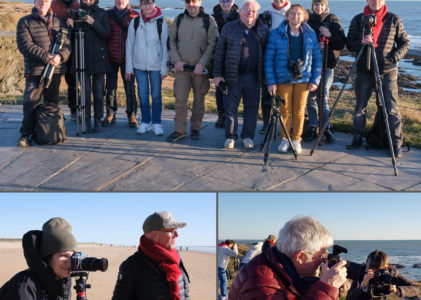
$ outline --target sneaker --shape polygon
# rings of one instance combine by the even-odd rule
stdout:
[[[254,148],[254,144],[253,140],[249,138],[246,138],[242,140],[243,146],[244,148],[248,149],[252,149]]]
[[[25,136],[21,136],[18,141],[17,146],[18,147],[28,147],[30,146],[30,142],[29,137]]]
[[[191,135],[190,136],[191,140],[199,140],[200,138],[200,132],[197,130],[192,129],[191,131]]]
[[[301,142],[298,140],[294,140],[293,139],[292,144],[294,147],[296,153],[298,154],[302,152]]]
[[[151,124],[147,123],[141,123],[139,127],[136,132],[138,134],[143,134],[152,129]]]
[[[283,139],[279,145],[278,148],[278,152],[286,153],[288,151],[289,147],[289,143],[287,139]]]
[[[330,129],[326,129],[324,133],[326,139],[326,143],[330,143],[331,144],[335,143],[336,140],[333,134]]]
[[[170,134],[167,138],[167,142],[175,142],[179,140],[183,139],[187,137],[185,133],[181,133],[174,131],[174,132]]]
[[[233,139],[226,139],[224,144],[224,148],[229,149],[234,149],[235,144],[235,140]]]
[[[162,136],[163,134],[163,129],[161,125],[162,124],[155,124],[151,125],[153,126],[152,130],[153,130],[156,136]]]
[[[394,154],[396,158],[403,158],[403,152],[401,147],[393,147],[394,149]]]
[[[317,127],[313,126],[311,126],[309,131],[303,139],[305,140],[303,141],[309,142],[315,140],[317,137]]]

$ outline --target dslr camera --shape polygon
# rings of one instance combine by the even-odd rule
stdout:
[[[368,15],[363,15],[362,18],[362,23],[364,27],[369,27],[376,26],[376,23],[377,19],[375,14],[372,14]]]
[[[361,281],[362,281],[365,273],[365,267],[364,265],[349,261],[348,260],[345,266],[347,270],[347,278],[352,280]],[[327,262],[329,267],[331,267],[337,263],[342,260],[341,253],[348,253],[347,249],[343,247],[338,245],[334,245],[332,253],[329,254],[327,258]]]
[[[374,273],[374,277],[369,281],[368,289],[370,293],[373,298],[385,296],[389,295],[391,292],[389,291],[390,285],[397,285],[399,279],[395,276],[394,272],[390,272],[390,271],[386,269],[382,269]]]
[[[69,13],[69,17],[75,21],[76,22],[85,22],[85,19],[87,15],[87,11],[83,9],[78,8],[78,9],[73,10]]]
[[[71,258],[71,271],[77,271],[75,272],[84,271],[100,271],[105,272],[108,268],[108,261],[105,257],[100,259],[93,257],[89,257],[86,253],[82,252],[75,252]]]
[[[275,107],[279,107],[279,105],[281,102],[284,106],[285,104],[285,99],[280,96],[276,95],[272,95],[271,97],[272,103]]]
[[[303,76],[302,77],[303,60],[301,59],[294,59],[296,60],[289,61],[288,64],[288,68],[291,72],[294,78],[297,79],[301,79]]]

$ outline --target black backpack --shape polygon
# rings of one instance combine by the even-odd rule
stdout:
[[[35,128],[33,138],[37,144],[42,145],[50,145],[60,143],[64,141],[66,137],[66,131],[64,123],[64,114],[60,107],[56,104],[48,103],[44,103],[37,106],[34,112],[35,120]]]

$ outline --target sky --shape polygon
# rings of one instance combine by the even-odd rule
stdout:
[[[270,234],[278,235],[279,231],[285,223],[295,216],[300,215],[310,215],[320,221],[329,231],[336,240],[421,240],[421,193],[218,193],[218,240],[232,239],[263,240]]]
[[[138,245],[140,236],[143,234],[142,227],[145,218],[156,211],[169,211],[177,222],[188,222],[187,226],[178,230],[179,236],[177,240],[177,246],[214,246],[216,239],[216,193],[211,193],[0,193],[0,238],[21,238],[28,230],[41,230],[44,223],[52,217],[64,217],[71,225],[75,236],[78,242],[93,242],[120,245]]]

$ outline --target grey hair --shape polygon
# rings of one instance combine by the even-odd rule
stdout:
[[[310,253],[314,253],[323,248],[327,248],[333,245],[333,237],[326,228],[317,220],[310,216],[296,216],[286,223],[280,231],[277,242],[277,247],[279,251],[285,254],[289,257],[292,257],[297,251],[304,251]]]
[[[257,10],[260,10],[261,7],[259,3],[255,0],[245,0],[242,4],[240,10],[244,8],[243,7],[247,4],[255,4],[257,6]]]

